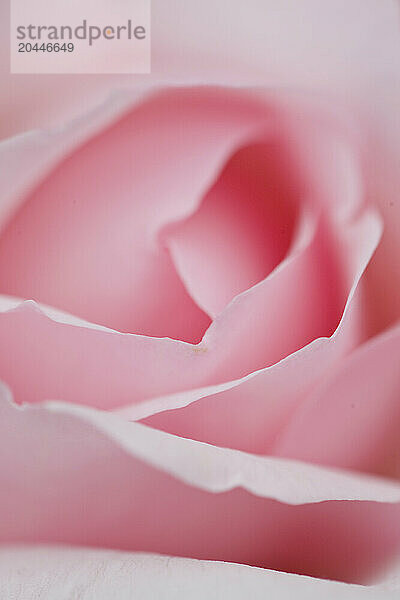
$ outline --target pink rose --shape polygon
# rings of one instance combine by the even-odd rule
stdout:
[[[393,242],[381,237],[387,221],[385,210],[377,210],[375,196],[383,169],[373,173],[372,121],[354,110],[354,102],[320,93],[207,86],[185,86],[119,92],[95,110],[49,132],[32,132],[0,142],[0,411],[1,530],[0,589],[5,597],[70,598],[86,589],[88,598],[129,597],[232,597],[296,597],[392,597],[384,585],[369,589],[350,584],[373,584],[400,555],[400,461],[398,448],[400,327],[396,323],[397,299],[383,300],[379,284],[391,280],[390,292],[399,290],[392,262],[383,261]]]

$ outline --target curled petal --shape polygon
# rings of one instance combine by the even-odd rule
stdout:
[[[264,361],[260,364],[260,357],[252,345],[243,356],[244,346],[237,337],[238,331],[244,329],[236,327],[236,320],[249,304],[262,315],[265,308],[262,299],[270,296],[279,310],[281,327],[285,326],[285,303],[279,307],[279,295],[285,291],[289,268],[298,260],[312,266],[312,253],[308,257],[306,250],[295,256],[269,280],[237,297],[213,324],[200,344],[194,345],[166,338],[156,338],[122,333],[88,323],[50,308],[40,307],[31,301],[23,303],[3,297],[0,307],[0,376],[11,386],[17,402],[38,402],[48,399],[57,399],[96,406],[103,409],[115,408],[138,403],[151,398],[231,380],[241,375],[245,375],[288,352],[297,350],[296,345],[304,332],[300,323],[296,338],[288,346],[283,343],[291,338],[287,330],[281,340],[271,313],[266,314],[276,335],[276,344],[269,346],[267,337],[257,334],[257,321],[250,322],[248,331],[241,331],[249,342],[253,330],[255,343],[264,345]],[[312,353],[314,362],[313,372],[316,378],[334,361],[347,352],[359,341],[362,324],[361,292],[358,283],[379,239],[380,223],[372,213],[367,213],[344,235],[343,246],[349,261],[348,298],[342,319],[331,337],[312,341],[294,356],[295,363],[289,359],[280,366],[294,364],[301,370],[301,361]],[[162,409],[175,408],[167,400]],[[310,372],[304,370],[304,376],[308,381]],[[194,397],[190,392],[188,402]],[[152,376],[156,367],[157,377]],[[270,379],[270,371],[265,371]]]
[[[400,349],[400,327],[398,326],[379,337],[374,338],[368,343],[354,352],[348,360],[338,366],[308,400],[298,407],[278,440],[274,451],[281,456],[287,456],[317,463],[384,474],[398,477],[400,473],[400,453],[399,449],[400,417],[399,397],[400,391],[399,365]]]
[[[264,600],[267,596],[279,600],[287,600],[305,598],[309,600],[318,600],[322,597],[326,600],[388,600],[395,597],[388,591],[346,584],[248,567],[243,565],[188,559],[157,555],[74,548],[60,548],[47,546],[40,548],[27,548],[6,547],[0,551],[0,592],[4,598],[22,598],[26,600],[54,600],[66,600],[78,596],[83,600],[107,600],[115,595],[120,600],[131,600],[134,596],[144,600],[162,599],[187,600],[217,600],[228,597],[233,600],[238,600],[250,596],[254,600]]]
[[[230,154],[257,130],[262,134],[269,124],[271,113],[267,105],[249,94],[212,88],[179,88],[151,94],[145,100],[139,95],[119,94],[101,110],[63,129],[46,135],[38,132],[0,144],[0,167],[9,175],[1,181],[0,289],[3,293],[37,300],[122,331],[198,342],[210,321],[193,301],[178,278],[167,251],[157,243],[157,234],[166,224],[185,217],[195,210]]]
[[[112,547],[126,550],[158,552],[196,558],[230,561],[357,582],[371,579],[398,550],[400,541],[400,488],[398,483],[360,475],[336,472],[314,466],[273,458],[261,458],[180,438],[92,409],[58,403],[34,407],[17,407],[4,397],[1,404],[0,469],[2,482],[0,538],[2,542],[44,542]],[[374,536],[374,545],[365,543],[366,536]]]
[[[359,324],[362,320],[362,291],[359,286],[360,278],[380,235],[380,223],[373,214],[367,213],[346,234],[344,243],[347,259],[353,270],[346,306],[338,327],[330,337],[321,337],[279,361],[271,366],[230,382],[166,396],[118,409],[125,417],[133,419],[146,419],[146,423],[176,434],[216,444],[263,454],[271,452],[277,437],[295,409],[336,362],[353,348],[359,335]],[[238,297],[221,315],[208,331],[203,344],[208,340],[216,363],[209,368],[215,370],[223,368],[224,379],[234,376],[248,360],[257,341],[271,342],[272,333],[276,332],[276,345],[267,347],[275,351],[289,340],[293,343],[293,337],[287,335],[288,321],[285,317],[285,305],[280,299],[286,275],[284,267],[262,285]],[[252,329],[241,328],[241,343],[234,339],[239,327],[229,327],[231,323],[241,322],[239,317],[249,306],[253,307]],[[268,312],[261,300],[269,294],[275,294],[276,311]],[[286,267],[299,266],[298,261],[306,261],[306,252],[295,255]],[[289,330],[291,334],[303,326],[302,319]],[[218,364],[218,359],[228,355],[230,359]],[[258,296],[259,304],[254,304],[254,296]],[[290,274],[296,278],[296,268]],[[219,339],[224,340],[224,344],[220,347]],[[261,328],[264,335],[258,334]],[[257,305],[260,313],[255,312]],[[312,252],[309,258],[312,264]]]

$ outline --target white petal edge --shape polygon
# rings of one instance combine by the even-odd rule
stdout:
[[[348,471],[341,471],[292,460],[273,457],[262,457],[240,451],[219,447],[169,434],[134,422],[129,422],[116,415],[96,409],[58,402],[50,402],[34,406],[17,406],[12,402],[11,395],[5,386],[0,386],[4,402],[8,403],[13,411],[41,411],[56,414],[60,419],[73,417],[79,423],[86,424],[95,429],[99,436],[104,436],[134,459],[141,461],[193,487],[213,493],[220,493],[240,487],[254,495],[275,500],[292,505],[297,505],[337,500],[400,503],[400,482],[389,480]]]
[[[348,344],[346,332],[352,328],[351,310],[358,299],[354,297],[358,290],[361,277],[381,237],[382,227],[381,221],[374,211],[364,213],[363,226],[370,231],[368,242],[360,253],[359,262],[342,317],[335,331],[331,337],[322,337],[317,339],[273,365],[259,370],[238,379],[229,381],[216,385],[197,387],[191,390],[167,395],[131,405],[124,406],[116,411],[126,418],[133,420],[139,420],[160,412],[177,408],[181,408],[204,397],[222,392],[242,384],[254,378],[266,378],[273,377],[276,372],[286,368],[290,369],[296,366],[300,360],[307,364],[314,360],[317,353],[321,372],[328,366],[336,353],[341,354],[341,348]],[[118,336],[125,336],[133,339],[146,337],[137,334],[123,333],[84,320],[49,306],[39,304],[32,300],[26,300],[0,295],[0,312],[5,313],[16,310],[22,310],[26,307],[34,310],[54,322],[70,326],[97,330]],[[208,348],[203,341],[196,345],[168,338],[147,338],[152,340],[155,345],[173,350],[179,348],[192,349],[199,353],[199,357],[204,359],[203,353],[207,350],[208,361],[213,356],[218,355],[218,347],[213,351]],[[309,374],[309,369],[305,368],[304,372]],[[219,342],[223,346],[223,339]],[[43,398],[44,401],[52,398]]]
[[[378,588],[347,584],[224,562],[204,561],[158,555],[67,547],[3,547],[0,551],[0,596],[11,600],[69,600],[76,598],[82,600],[108,600],[113,597],[123,600],[137,598],[141,600],[204,600],[240,599],[313,600],[357,600],[367,598],[377,600],[395,598],[395,594]]]
[[[257,377],[267,380],[280,370],[294,368],[300,359],[307,363],[315,358],[316,352],[321,363],[328,362],[334,349],[334,344],[340,342],[351,319],[350,311],[362,276],[381,238],[383,227],[381,220],[374,211],[365,212],[362,223],[363,227],[370,230],[370,247],[364,249],[364,255],[359,261],[359,266],[349,293],[343,313],[339,323],[331,337],[322,337],[315,340],[271,366],[253,372],[243,377],[216,385],[206,386],[174,394],[170,394],[133,405],[117,408],[114,412],[132,420],[140,420],[164,411],[182,408],[205,397],[220,393],[241,385]],[[207,331],[200,347],[215,329],[215,323]],[[242,296],[248,294],[248,290],[231,300],[230,306]],[[360,234],[355,228],[354,233]],[[306,374],[309,369],[305,369]]]

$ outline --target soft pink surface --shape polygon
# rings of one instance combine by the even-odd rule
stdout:
[[[356,296],[351,298],[339,327],[331,338],[317,340],[286,359],[268,368],[262,369],[252,377],[216,394],[212,391],[198,393],[195,403],[192,398],[166,398],[158,404],[156,414],[148,419],[147,423],[176,434],[209,442],[260,453],[270,452],[274,441],[288,417],[302,399],[306,397],[318,381],[335,362],[346,354],[356,343],[359,333],[358,323],[362,315],[359,289]],[[215,360],[226,357],[225,369],[236,365],[240,373],[240,355],[243,363],[247,365],[258,340],[263,340],[266,348],[271,335],[276,332],[276,344],[272,347],[275,351],[284,344],[293,343],[292,336],[304,326],[304,319],[291,317],[298,310],[302,290],[308,291],[301,286],[302,262],[306,258],[302,257],[288,266],[288,274],[284,269],[276,274],[275,282],[279,283],[279,276],[287,276],[288,300],[294,299],[294,303],[284,304],[285,294],[275,296],[276,305],[282,312],[287,308],[288,318],[276,323],[280,314],[278,310],[261,318],[251,309],[247,299],[248,331],[237,316],[235,330],[228,330],[228,315],[237,313],[246,306],[246,298],[232,304],[222,322],[225,326],[224,342],[231,341],[231,346],[225,346],[214,354]],[[376,233],[374,219],[368,214],[363,219],[348,231],[348,239],[343,247],[347,249],[349,263],[354,261],[354,268],[359,268],[361,258],[368,245],[362,248],[367,238],[370,243]],[[240,332],[243,343],[234,354],[235,341]],[[218,318],[206,335],[211,337],[218,325]],[[273,298],[265,296],[267,308],[271,307]],[[317,260],[314,253],[310,253],[310,263]],[[316,321],[318,312],[312,312],[312,316]],[[353,278],[357,278],[357,272],[353,270]],[[239,348],[246,349],[241,355]],[[246,339],[249,346],[243,346]],[[130,415],[135,418],[135,410]],[[259,311],[264,309],[262,302]],[[259,326],[262,322],[266,329]],[[268,330],[268,338],[264,332]]]
[[[169,393],[241,377],[279,361],[319,337],[331,336],[338,327],[344,308],[379,239],[379,223],[372,213],[355,212],[362,199],[353,174],[358,172],[348,150],[353,139],[345,127],[321,108],[318,120],[299,104],[280,110],[275,96],[270,101],[231,90],[197,88],[164,91],[130,106],[126,98],[123,113],[117,105],[112,122],[104,129],[102,112],[94,116],[96,135],[85,140],[67,129],[47,137],[40,134],[1,148],[18,187],[4,185],[3,231],[0,237],[0,288],[3,293],[31,298],[121,330],[202,342],[196,347],[178,341],[68,327],[48,320],[30,305],[0,315],[1,341],[5,350],[0,357],[0,374],[11,387],[18,402],[56,399],[111,408]],[[363,339],[362,307],[357,299],[351,322],[343,323],[343,348],[332,339],[338,356]],[[233,176],[240,179],[235,204],[228,203],[223,191]],[[215,262],[215,243],[223,245],[223,265]],[[245,246],[237,271],[236,237]],[[209,321],[198,305],[217,315],[203,337]],[[285,203],[285,221],[275,195]],[[233,232],[230,240],[226,227],[228,216]],[[242,287],[254,284],[251,288],[231,299]],[[39,158],[36,165],[31,161],[34,147]],[[259,266],[257,272],[247,271],[255,261]],[[239,286],[231,277],[240,272]],[[165,246],[171,244],[171,258]],[[212,285],[217,277],[221,286]]]
[[[33,303],[4,302],[0,315],[0,375],[11,387],[17,403],[56,400],[118,410],[120,414],[182,436],[262,454],[271,451],[287,420],[318,383],[319,378],[363,339],[363,298],[359,280],[380,238],[379,219],[370,211],[361,210],[362,195],[348,130],[320,106],[320,115],[290,102],[285,110],[276,110],[277,98],[266,104],[258,98],[234,91],[199,88],[158,93],[133,106],[126,102],[103,132],[101,113],[95,117],[100,123],[98,133],[84,141],[68,141],[68,129],[49,140],[40,138],[3,149],[3,156],[21,156],[11,164],[15,176],[32,155],[32,145],[37,143],[43,156],[18,194],[5,188],[10,207],[3,214],[3,230],[0,239],[0,283],[4,292],[32,298],[110,325],[114,318],[135,332],[203,340],[198,345],[87,326],[39,308]],[[58,145],[68,147],[68,156],[46,170],[46,154]],[[201,386],[220,384],[243,377],[223,389],[195,390]],[[208,321],[201,307],[215,318],[203,336]],[[161,396],[154,408],[142,404]],[[28,183],[42,178],[32,192]],[[190,153],[194,137],[196,153]],[[168,395],[183,392],[177,399]]]
[[[398,158],[400,151],[400,122],[396,117],[399,103],[400,74],[399,3],[395,0],[307,0],[250,0],[232,10],[231,0],[203,0],[200,7],[198,0],[153,0],[152,74],[125,76],[25,76],[11,75],[9,69],[9,2],[2,0],[0,4],[1,47],[0,58],[0,135],[4,137],[34,128],[52,126],[101,104],[114,89],[145,87],[156,83],[248,85],[297,89],[326,94],[332,105],[344,100],[349,105],[365,134],[367,164],[364,174],[371,203],[378,205],[386,221],[385,237],[367,274],[369,305],[369,329],[374,333],[396,320],[400,311],[399,256],[400,204],[398,200],[399,177]],[[118,3],[126,0],[115,0],[117,14]],[[178,14],[180,26],[175,27]]]
[[[224,93],[188,90],[177,94],[167,92],[133,110],[104,132],[100,133],[62,161],[49,177],[30,195],[0,237],[0,288],[4,293],[35,299],[120,330],[150,335],[167,336],[194,342],[200,339],[210,321],[191,300],[178,278],[167,251],[156,243],[157,232],[167,223],[186,216],[201,200],[202,195],[218,172],[221,163],[236,146],[258,126],[262,133],[263,121],[268,121],[268,111],[261,112],[252,102],[245,102],[233,96],[227,107]],[[175,176],[178,165],[180,176]]]
[[[198,304],[213,318],[238,294],[264,279],[283,259],[290,249],[298,218],[301,188],[293,173],[293,168],[276,141],[272,140],[268,143],[261,143],[242,148],[229,160],[216,183],[206,196],[197,211],[185,221],[169,228],[164,236],[180,275]]]
[[[343,359],[367,337],[364,289],[360,280],[380,238],[381,226],[376,212],[365,208],[359,145],[352,134],[316,102],[308,112],[284,95],[272,95],[248,94],[227,89],[193,88],[164,92],[126,103],[109,121],[100,121],[80,137],[69,130],[33,135],[1,145],[0,159],[10,166],[10,176],[1,187],[0,292],[33,299],[113,329],[82,322],[35,303],[0,297],[0,377],[7,383],[18,406],[1,398],[0,467],[3,481],[0,541],[51,542],[93,545],[231,561],[351,581],[367,581],[400,549],[399,484],[339,474],[340,481],[329,471],[223,450],[225,446],[259,454],[274,453],[331,465],[397,474],[392,466],[397,434],[397,332],[352,356],[348,368]],[[354,403],[359,408],[360,428],[346,417]],[[48,406],[25,406],[48,400],[60,401]],[[144,420],[147,426],[125,420]]]
[[[249,367],[241,362],[242,373],[275,361],[321,335],[330,335],[336,326],[345,302],[345,267],[341,262],[343,252],[336,242],[339,234],[327,222],[331,214],[320,216],[321,209],[340,214],[341,206],[351,207],[359,201],[359,190],[347,190],[347,165],[324,164],[336,155],[337,135],[333,122],[322,114],[321,122],[300,128],[302,114],[295,111],[291,121],[266,103],[233,91],[197,88],[165,92],[151,97],[71,152],[32,191],[32,184],[16,200],[0,236],[0,290],[5,294],[33,299],[121,331],[199,342],[210,322],[203,310],[214,318],[235,295],[264,280],[236,305],[252,302],[253,319],[270,319],[268,349],[261,347],[266,341],[254,338]],[[264,279],[286,255],[293,263],[272,282]],[[300,176],[293,162],[300,150],[308,160]],[[317,232],[301,233],[302,220],[313,220]],[[280,334],[283,319],[292,333],[290,345]],[[301,250],[296,252],[294,235],[305,237]],[[288,286],[298,293],[295,311]],[[186,217],[184,222],[161,234],[165,227]],[[247,146],[247,142],[265,139],[264,145]],[[248,319],[239,318],[253,338],[254,330],[248,328]],[[342,196],[331,206],[333,190]],[[343,131],[343,144],[350,143]],[[298,280],[289,272],[295,268]],[[323,132],[327,142],[320,143]],[[206,193],[216,179],[216,185]]]
[[[399,400],[400,378],[400,326],[378,339],[374,340],[356,352],[352,356],[330,375],[329,379],[297,409],[278,441],[275,452],[280,455],[323,464],[379,473],[398,478],[400,473],[399,437],[400,431],[400,411]]]
[[[0,135],[4,137],[34,128],[52,126],[101,104],[114,89],[145,87],[158,83],[248,85],[297,89],[326,94],[332,105],[345,100],[359,121],[365,135],[367,162],[364,176],[368,186],[371,203],[378,205],[386,221],[385,237],[367,275],[369,302],[369,329],[374,333],[396,320],[400,311],[399,256],[400,204],[398,200],[399,177],[398,158],[400,151],[400,122],[396,117],[399,103],[400,69],[399,4],[396,0],[307,0],[250,0],[232,10],[231,0],[203,0],[200,7],[198,0],[152,0],[152,74],[125,76],[25,76],[11,75],[9,68],[9,2],[2,0],[0,4],[1,47],[0,58]],[[115,0],[117,14],[118,3],[126,0]],[[178,14],[180,26],[175,27]]]
[[[399,505],[390,503],[399,498],[399,487],[349,478],[339,484],[334,475],[310,474],[302,465],[291,467],[281,464],[269,471],[250,456],[224,455],[216,448],[199,445],[150,430],[139,425],[113,421],[104,414],[76,411],[66,405],[22,409],[11,405],[3,395],[1,406],[0,458],[3,484],[0,506],[2,516],[0,541],[49,542],[98,545],[123,549],[152,551],[184,556],[238,562],[351,581],[362,581],[371,578],[393,552],[400,540]],[[270,499],[276,493],[289,502],[306,502],[306,505],[292,506]],[[304,478],[308,479],[307,491],[301,489]],[[353,501],[335,501],[346,496]],[[240,484],[249,489],[232,489]],[[313,503],[325,497],[327,502]],[[369,496],[378,502],[366,501]]]

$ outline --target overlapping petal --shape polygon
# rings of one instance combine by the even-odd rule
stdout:
[[[296,112],[291,101],[279,111],[276,97],[221,89],[193,88],[160,92],[133,107],[128,95],[93,116],[81,131],[79,124],[45,138],[40,135],[3,143],[1,159],[16,186],[3,185],[3,231],[0,241],[0,282],[4,292],[14,292],[68,309],[95,322],[120,324],[120,329],[193,341],[203,338],[199,345],[90,328],[47,317],[31,303],[0,314],[1,341],[8,350],[1,355],[0,374],[12,388],[18,403],[55,399],[113,408],[180,391],[236,379],[281,360],[317,338],[330,336],[347,341],[335,345],[339,355],[358,343],[364,334],[359,303],[353,301],[353,319],[337,329],[347,331],[344,336],[332,335],[338,326],[341,314],[378,242],[380,226],[373,213],[356,214],[361,198],[357,167],[346,149],[345,129],[322,110],[320,122],[304,133],[311,116],[303,107]],[[294,190],[299,207],[309,193],[309,211],[300,211],[295,237],[282,263],[263,280],[235,297],[218,315],[203,337],[207,322],[204,315],[175,272],[175,267],[158,238],[166,224],[189,218],[201,204],[203,196],[235,149],[278,131],[294,156],[302,155],[301,172],[305,187]],[[189,151],[195,133],[196,152]],[[115,193],[118,197],[118,210],[114,210]],[[179,160],[179,177],[174,169]]]
[[[122,413],[130,419],[146,419],[147,424],[187,437],[259,453],[266,453],[271,451],[276,439],[292,413],[335,363],[353,348],[362,315],[362,290],[357,288],[363,269],[361,262],[353,273],[354,278],[342,320],[332,336],[319,338],[273,365],[227,384],[152,400],[133,407],[122,408]],[[379,240],[379,225],[374,216],[367,214],[361,222],[349,231],[348,257],[355,267],[357,262],[362,256],[371,242]],[[244,346],[238,345],[237,368],[240,369],[240,356],[244,366],[248,358],[246,352],[239,353]],[[223,348],[230,359],[228,366],[232,366],[235,344]],[[279,322],[283,339],[287,340],[287,321]],[[220,337],[225,340],[229,339],[230,334],[226,323],[225,335]],[[267,328],[261,332],[269,339],[271,329]],[[252,321],[256,329],[260,321],[265,323],[265,318]],[[277,318],[278,312],[272,312],[270,322]],[[213,327],[215,332],[220,325],[218,318]],[[235,311],[235,302],[226,311]],[[248,333],[242,328],[242,341]],[[216,348],[214,355],[217,361],[220,355]],[[252,343],[257,334],[252,330]],[[358,256],[355,244],[360,244]],[[205,337],[213,334],[212,327]],[[295,268],[290,274],[296,278]],[[240,296],[236,301],[240,308]]]
[[[400,450],[399,446],[400,418],[399,398],[400,388],[400,327],[397,326],[379,338],[375,338],[355,352],[349,359],[338,366],[315,392],[296,411],[277,442],[275,450],[280,456],[291,456],[307,461],[370,472],[375,472],[398,477],[400,472]]]
[[[357,217],[335,246],[348,268],[341,297],[309,327],[308,317],[330,294],[302,294],[301,278],[313,289],[314,275],[325,293],[330,285],[321,275],[332,262],[315,262],[326,240],[326,229],[318,229],[297,255],[299,301],[296,321],[290,321],[281,300],[287,295],[294,256],[261,284],[234,299],[198,345],[116,332],[38,305],[2,298],[0,375],[10,385],[19,404],[59,398],[67,403],[18,408],[6,400],[2,403],[1,472],[5,482],[0,498],[2,514],[1,541],[40,541],[100,545],[241,562],[352,581],[364,581],[400,549],[398,484],[275,458],[263,459],[179,438],[66,402],[118,409],[122,415],[189,437],[261,453],[276,447],[278,452],[309,460],[397,474],[397,345],[391,335],[357,354],[304,404],[304,399],[328,371],[361,340],[365,332],[365,297],[358,283],[379,239],[379,224],[371,212]],[[185,14],[182,37],[158,36],[154,54],[156,73],[170,76],[173,63],[175,76],[222,82],[233,56],[242,69],[237,79],[321,89],[351,97],[371,135],[367,153],[366,192],[373,203],[380,202],[389,227],[380,251],[368,274],[369,330],[376,331],[397,317],[400,297],[396,266],[398,239],[396,157],[399,131],[392,123],[398,100],[397,79],[392,75],[398,65],[398,8],[395,2],[353,1],[327,3],[286,1],[275,3],[267,18],[245,19],[251,7],[263,16],[271,4],[255,2],[233,15],[229,1],[201,9],[190,2],[176,3]],[[150,252],[152,281],[143,281],[125,254],[106,262],[110,280],[86,277],[80,282],[100,291],[104,302],[95,315],[67,294],[68,280],[58,282],[68,306],[51,293],[39,297],[90,319],[121,329],[198,341],[209,324],[186,280],[179,290],[173,262]],[[260,595],[320,597],[380,597],[384,590],[348,587],[224,565],[224,575],[215,574],[222,565],[141,557],[136,563],[141,597],[150,592],[173,593],[193,596],[193,580],[208,597],[222,589],[224,595],[235,596],[224,587],[228,567],[238,595],[247,582],[258,592],[258,579],[263,576]],[[58,157],[100,130],[100,122],[118,126],[113,109],[105,120],[94,118],[83,137],[74,129],[49,138],[32,136],[3,144],[1,161],[16,189],[2,193],[2,211],[12,208],[22,185],[40,182],[43,164],[58,172]],[[49,78],[41,78],[40,89],[14,77],[1,88],[12,95],[15,112],[5,100],[8,130],[33,122],[44,123],[54,111],[31,99],[52,87]],[[237,148],[248,139],[247,124],[230,143],[224,138],[190,192],[190,213]],[[124,303],[113,316],[111,290],[127,291],[112,269],[118,260],[148,291],[146,306]],[[149,329],[150,320],[133,323],[131,314],[158,306],[154,281],[162,281],[169,305],[180,307],[170,331],[160,310],[157,331]],[[78,585],[80,589],[102,569],[95,556],[73,583],[57,565],[60,554],[52,552],[50,584]],[[44,239],[43,256],[55,256],[55,266],[64,249],[56,228],[51,236],[35,217],[38,236],[31,238],[33,255]],[[55,83],[67,101],[81,92],[81,79],[69,77]],[[188,217],[179,200],[188,201],[189,181],[186,187],[170,190],[180,209],[167,220]],[[37,584],[28,552],[17,562],[19,585],[24,573]],[[14,93],[27,87],[33,112],[28,115]],[[255,315],[241,332],[242,345],[232,332],[244,313]],[[162,1],[154,4],[164,26],[174,11]],[[26,245],[5,248],[24,266]],[[97,598],[111,580],[108,571],[94,583]],[[39,262],[40,287],[51,292],[52,282]],[[245,25],[251,24],[252,45],[242,46]],[[258,322],[268,322],[269,343],[259,335]],[[93,275],[94,251],[85,255],[87,274]],[[81,246],[82,232],[73,227],[69,241]],[[193,33],[207,31],[210,61],[204,59],[205,39]],[[86,90],[107,86],[108,82],[94,77]],[[112,197],[110,187],[95,184],[91,190]],[[285,326],[294,333],[289,344],[278,335]],[[85,568],[86,562],[81,554],[66,566]],[[129,102],[116,112],[126,127]],[[101,163],[104,173],[114,158],[111,152]],[[70,276],[75,276],[77,255],[71,259]],[[114,230],[119,232],[127,214],[121,214]],[[28,149],[29,161],[23,163],[20,147]],[[338,403],[342,411],[331,413],[332,402]],[[192,170],[190,151],[182,155]],[[116,561],[122,587],[127,582]],[[23,276],[36,276],[30,264]],[[384,121],[387,126],[380,137],[376,132]],[[162,564],[154,578],[154,560]],[[7,290],[26,296],[21,287]],[[191,51],[181,53],[187,38]],[[328,186],[332,189],[333,176],[324,178]],[[178,318],[185,313],[191,326]],[[55,156],[41,151],[51,146]],[[289,421],[284,438],[278,435]],[[130,576],[130,558],[124,564]],[[265,311],[266,300],[274,314]],[[10,566],[0,559],[0,569]],[[222,306],[215,304],[214,317]],[[104,254],[110,253],[105,239]]]
[[[156,555],[57,547],[25,548],[6,547],[0,553],[0,592],[6,598],[14,598],[18,594],[26,600],[54,600],[67,600],[78,595],[81,600],[106,600],[115,595],[121,600],[130,600],[133,596],[146,600],[170,598],[177,600],[201,600],[205,597],[210,600],[219,600],[226,597],[236,600],[247,598],[250,589],[252,600],[264,600],[267,596],[280,600],[290,600],[294,597],[298,600],[318,600],[322,597],[326,600],[390,600],[396,596],[388,590],[343,584],[226,563],[193,560]]]
[[[400,540],[400,528],[396,527],[400,506],[400,489],[398,483],[339,472],[278,459],[266,459],[175,437],[97,410],[59,403],[35,407],[16,407],[3,393],[1,407],[1,468],[2,480],[0,541],[5,542],[44,542],[89,545],[237,562],[351,581],[362,581],[374,575],[393,553]],[[365,543],[368,536],[374,536],[373,547]]]
[[[3,143],[0,164],[10,172],[2,185],[2,212],[8,207],[10,215],[4,214],[0,242],[0,288],[4,293],[38,300],[116,329],[148,335],[165,336],[198,342],[210,321],[191,299],[178,277],[167,251],[156,243],[157,233],[164,225],[186,216],[198,205],[229,155],[256,130],[262,134],[270,119],[269,107],[249,96],[219,89],[193,89],[160,92],[126,111],[126,97],[114,106],[113,122],[105,127],[111,107],[92,118],[91,134],[88,138],[89,123],[82,130],[77,125],[47,137],[41,134]],[[61,149],[63,153],[55,166],[54,161]],[[39,150],[37,158],[32,156],[37,146]],[[125,110],[121,117],[121,103]]]

